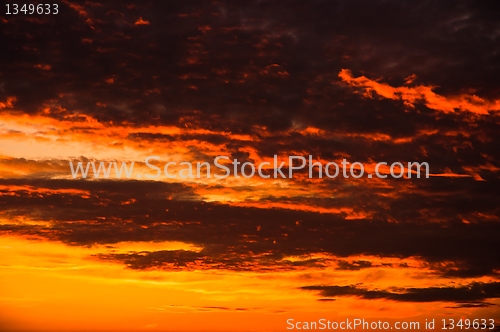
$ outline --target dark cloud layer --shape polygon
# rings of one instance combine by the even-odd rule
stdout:
[[[260,128],[265,128],[267,138],[244,143],[216,135],[204,135],[196,139],[226,146],[234,154],[249,145],[264,156],[291,151],[304,151],[328,159],[347,154],[357,161],[428,160],[434,174],[448,170],[463,174],[472,167],[489,164],[499,167],[498,134],[500,130],[498,114],[478,115],[465,112],[439,114],[420,103],[409,109],[402,101],[362,97],[363,89],[348,86],[337,76],[342,69],[350,69],[355,76],[363,75],[396,86],[402,85],[407,77],[416,74],[415,85],[434,86],[436,92],[446,96],[467,94],[490,100],[499,99],[499,6],[494,2],[457,1],[452,4],[421,1],[416,4],[397,1],[372,2],[340,1],[287,2],[267,1],[242,3],[193,1],[188,3],[153,1],[142,4],[112,1],[105,4],[68,2],[61,4],[61,15],[28,19],[18,16],[4,16],[1,40],[4,50],[0,56],[0,100],[16,96],[16,108],[28,113],[39,113],[44,108],[50,108],[49,117],[66,118],[72,114],[88,114],[107,124],[157,125],[162,124],[252,134],[256,139],[261,136]],[[329,133],[359,135],[388,135],[389,140],[381,141],[359,137],[308,137],[289,131],[309,127],[321,128]],[[154,137],[140,132],[129,137],[139,140],[169,140],[173,137]],[[484,178],[491,177],[490,170],[475,169]],[[407,142],[394,144],[392,139],[408,138]],[[183,135],[174,139],[181,141],[195,137]],[[134,24],[141,18],[150,24]]]
[[[92,114],[104,121],[146,123],[177,123],[185,116],[193,118],[191,110],[201,110],[203,116],[196,121],[209,121],[215,117],[214,126],[244,125],[246,120],[275,129],[288,129],[294,119],[327,126],[324,120],[336,120],[334,125],[364,126],[354,114],[362,114],[368,126],[378,117],[360,108],[365,108],[334,83],[341,68],[347,68],[374,78],[383,77],[396,84],[415,73],[421,83],[439,86],[443,93],[456,93],[473,88],[482,97],[498,97],[496,86],[498,71],[498,20],[500,9],[494,2],[480,3],[465,1],[444,4],[421,0],[418,5],[396,1],[375,2],[339,1],[287,2],[267,1],[242,3],[193,1],[189,3],[148,2],[140,6],[131,3],[111,1],[104,4],[61,4],[61,15],[27,20],[22,17],[4,17],[2,43],[6,48],[2,53],[4,94],[18,96],[19,108],[35,112],[45,103],[57,103],[66,108]],[[395,121],[406,116],[384,110],[385,129],[396,130]],[[330,106],[331,113],[310,111],[325,107],[329,100],[340,98],[346,102],[346,106]],[[140,18],[147,20],[150,25],[133,25]],[[415,119],[425,120],[425,114],[414,114]],[[36,64],[49,65],[49,70],[40,69]],[[315,100],[310,107],[305,100]]]
[[[390,200],[374,204],[378,192],[350,194],[351,200],[340,202],[356,209],[359,201],[371,202],[365,209],[374,216],[356,220],[346,220],[347,215],[341,212],[334,214],[271,208],[239,207],[224,204],[203,202],[186,185],[139,181],[33,180],[12,179],[0,180],[0,184],[20,188],[3,192],[1,215],[12,220],[11,224],[0,225],[0,230],[4,233],[37,236],[60,241],[73,245],[111,244],[122,241],[182,241],[204,248],[200,253],[180,251],[176,252],[166,251],[103,255],[103,259],[121,261],[133,269],[176,268],[195,263],[210,268],[214,266],[226,269],[265,269],[273,267],[294,268],[302,265],[323,266],[322,260],[308,260],[293,263],[282,260],[287,256],[321,252],[344,257],[361,254],[405,258],[414,256],[423,258],[436,273],[452,278],[496,275],[500,265],[500,257],[497,250],[500,225],[497,219],[491,220],[479,217],[474,223],[466,224],[456,219],[457,213],[474,215],[494,209],[496,216],[498,212],[494,203],[488,203],[482,196],[471,191],[466,206],[459,195],[457,201],[444,203],[440,194],[435,198],[414,194],[403,200],[396,198],[391,209],[383,209],[381,205],[391,205]],[[372,266],[368,261],[341,261],[337,262],[340,269],[355,270]],[[50,223],[43,225],[23,224],[23,218]],[[449,185],[454,193],[453,179],[442,182],[441,191]],[[426,213],[432,213],[441,222],[429,222]],[[85,191],[70,193],[57,191],[70,188]],[[48,192],[30,191],[26,188],[45,188]],[[332,204],[320,200],[316,205]],[[471,209],[468,205],[477,206]]]
[[[499,168],[498,135],[500,122],[498,114],[480,115],[463,112],[440,114],[418,102],[413,109],[406,107],[402,101],[362,97],[363,89],[346,86],[337,75],[343,68],[350,69],[355,76],[363,75],[396,86],[404,84],[405,78],[416,75],[416,84],[434,86],[436,92],[446,96],[468,94],[491,100],[500,98],[498,80],[500,76],[498,36],[500,9],[496,2],[459,1],[451,3],[386,1],[382,2],[336,1],[291,2],[261,1],[242,4],[230,2],[196,2],[167,4],[163,1],[153,1],[142,4],[112,1],[104,4],[68,2],[61,4],[61,16],[26,19],[19,16],[3,17],[0,43],[5,46],[0,59],[0,101],[12,96],[16,97],[15,108],[28,113],[37,113],[48,107],[50,117],[67,118],[72,114],[88,114],[107,124],[157,125],[162,124],[251,134],[256,138],[254,142],[240,142],[216,135],[193,136],[181,135],[176,140],[196,139],[224,146],[236,155],[244,147],[250,146],[264,156],[293,151],[303,151],[327,159],[349,154],[356,161],[428,161],[434,174],[448,170],[463,174],[473,169],[484,179],[491,178],[491,168],[480,166],[489,164]],[[356,137],[309,137],[289,131],[309,127],[320,128],[334,134],[365,135]],[[173,138],[137,132],[129,138],[150,141]],[[370,135],[388,135],[389,140],[373,140]],[[258,128],[266,128],[267,138],[262,139]],[[408,138],[404,143],[393,144],[396,138]],[[141,18],[150,24],[134,25]]]
[[[473,306],[476,301],[500,297],[500,283],[495,282],[491,283],[472,283],[466,286],[454,287],[411,288],[388,290],[370,290],[356,286],[305,286],[300,288],[306,290],[320,291],[321,296],[328,297],[333,297],[354,296],[369,299],[385,299],[403,302],[434,302],[438,301],[449,302],[459,302],[461,307]]]

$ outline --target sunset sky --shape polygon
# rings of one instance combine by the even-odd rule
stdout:
[[[58,14],[8,14],[2,3],[0,23],[0,331],[287,331],[287,319],[298,321],[362,319],[387,322],[436,320],[436,331],[443,327],[442,319],[492,319],[498,332],[500,321],[500,2],[496,1],[211,1],[61,1]],[[360,161],[371,174],[377,162],[428,162],[430,178],[423,178],[309,178],[306,169],[287,179],[253,177],[149,179],[135,175],[148,172],[144,158],[158,155],[158,168],[170,161],[210,162],[221,155],[256,164],[293,155],[311,157],[317,162]],[[72,177],[69,162],[135,162],[134,177],[101,179]]]

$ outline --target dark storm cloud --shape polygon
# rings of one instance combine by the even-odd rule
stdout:
[[[160,1],[137,4],[112,1],[105,4],[61,4],[61,15],[30,20],[19,17],[6,17],[2,43],[7,48],[2,52],[4,95],[17,95],[19,108],[33,113],[44,104],[62,106],[68,109],[93,115],[103,121],[145,123],[175,123],[193,121],[202,126],[246,132],[251,124],[265,125],[271,131],[288,129],[293,123],[302,122],[332,129],[341,127],[364,131],[375,126],[392,133],[402,130],[410,133],[422,122],[427,122],[425,115],[396,112],[394,103],[363,104],[346,89],[334,84],[341,69],[348,68],[375,78],[383,76],[396,84],[415,73],[422,83],[440,86],[444,92],[455,93],[470,89],[485,97],[498,96],[495,89],[498,73],[498,5],[463,1],[447,4],[423,1],[417,5],[398,1],[375,2],[339,1],[288,2],[266,1],[241,3],[225,2],[211,3],[202,1],[167,3]],[[150,25],[133,25],[140,18],[147,20]],[[374,108],[383,112],[383,121],[373,112]],[[192,110],[200,110],[199,115],[193,116]]]
[[[0,100],[16,96],[15,108],[28,113],[38,112],[45,107],[50,108],[49,116],[64,118],[71,114],[88,114],[107,124],[166,125],[251,134],[255,142],[242,142],[218,135],[184,135],[173,137],[138,132],[128,137],[146,142],[194,139],[224,146],[236,156],[243,147],[253,147],[262,157],[290,151],[303,151],[327,159],[348,155],[356,161],[428,161],[434,174],[448,170],[463,174],[473,167],[489,164],[499,168],[498,134],[500,121],[498,115],[474,115],[467,112],[440,114],[418,102],[411,110],[400,100],[362,97],[363,88],[347,86],[337,76],[346,67],[356,76],[362,75],[401,87],[406,77],[416,74],[416,84],[435,86],[438,93],[451,96],[466,93],[489,99],[498,99],[500,9],[498,4],[461,1],[452,4],[421,1],[416,4],[397,1],[372,2],[340,1],[287,2],[263,1],[242,3],[193,1],[188,3],[153,1],[142,4],[112,1],[105,4],[67,2],[61,5],[61,15],[28,20],[15,16],[5,17],[1,42],[5,49],[0,55]],[[330,137],[328,133],[375,135],[384,134],[390,137],[382,142],[369,137]],[[323,129],[327,134],[310,137],[292,132],[310,126]],[[483,178],[491,178],[491,172],[483,168],[475,171]],[[396,138],[406,138],[407,142],[394,144]],[[134,25],[141,18],[150,24]],[[422,131],[433,132],[422,136]]]
[[[439,287],[417,288],[409,288],[386,290],[371,290],[357,286],[304,286],[300,288],[306,290],[319,291],[320,296],[327,297],[335,297],[354,296],[366,299],[384,299],[403,302],[432,302],[441,301],[462,303],[460,305],[466,305],[461,302],[474,303],[471,301],[481,301],[500,297],[500,283],[497,282],[485,283],[474,282],[467,285],[456,287]],[[483,307],[489,304],[484,302]]]
[[[320,259],[306,259],[296,262],[287,261],[286,257],[320,252],[343,257],[354,255],[372,255],[384,257],[421,257],[435,273],[449,278],[464,277],[495,276],[500,266],[497,244],[500,227],[495,199],[489,200],[494,189],[489,189],[489,182],[473,182],[465,204],[461,195],[452,195],[456,190],[456,179],[440,179],[439,188],[422,190],[422,195],[402,193],[393,199],[381,200],[376,189],[352,190],[337,204],[335,200],[308,200],[307,205],[349,207],[369,214],[365,218],[349,220],[344,212],[334,214],[263,207],[267,205],[262,201],[262,208],[242,207],[201,201],[192,188],[184,185],[141,181],[88,181],[32,179],[1,179],[0,184],[4,186],[1,199],[0,214],[11,222],[0,225],[2,233],[42,237],[75,245],[113,244],[122,241],[180,241],[193,244],[204,249],[200,253],[162,251],[99,256],[103,259],[119,261],[134,269],[177,268],[198,262],[208,268],[216,266],[233,270],[279,268],[290,269],[305,266],[324,266],[325,262]],[[372,267],[372,262],[360,260],[354,261],[340,260],[337,264],[340,269],[352,270]],[[25,219],[49,223],[45,224],[24,224]],[[465,225],[459,218],[463,215],[470,219],[470,223]],[[429,215],[438,220],[429,222]],[[67,189],[79,190],[68,193]],[[435,197],[427,195],[434,191]],[[286,199],[277,197],[277,202]],[[491,213],[494,219],[486,217]]]

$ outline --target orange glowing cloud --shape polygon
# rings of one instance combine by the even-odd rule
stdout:
[[[141,17],[133,24],[138,25],[148,25],[151,23],[148,21],[141,18],[143,17]]]
[[[7,97],[7,100],[4,102],[0,102],[0,109],[11,108],[15,107],[14,106],[15,101],[16,103],[17,98],[13,96]]]
[[[411,87],[402,86],[398,87],[393,87],[384,83],[380,83],[365,76],[354,77],[349,69],[342,69],[338,75],[343,81],[352,86],[365,88],[367,92],[363,95],[370,98],[372,91],[385,98],[396,100],[403,100],[407,106],[413,107],[416,102],[422,101],[429,108],[446,113],[450,113],[456,110],[467,111],[478,114],[489,114],[490,111],[500,111],[500,100],[489,101],[474,95],[463,94],[449,97],[440,95],[431,90],[435,87],[422,85]],[[412,80],[407,80],[407,84],[413,82]]]

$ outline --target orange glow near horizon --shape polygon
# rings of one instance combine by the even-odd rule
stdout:
[[[286,319],[313,320],[324,318],[340,320],[355,317],[388,321],[407,320],[421,321],[429,317],[439,318],[448,316],[439,314],[445,304],[437,302],[431,306],[414,303],[399,303],[383,300],[361,300],[349,297],[332,302],[320,302],[313,293],[305,297],[301,290],[290,291],[299,281],[314,277],[319,284],[329,281],[332,274],[339,283],[349,285],[362,282],[376,289],[391,287],[404,287],[410,285],[414,287],[443,286],[450,283],[445,279],[435,279],[431,282],[421,276],[429,272],[421,269],[423,263],[413,259],[382,259],[378,268],[367,271],[338,271],[322,268],[269,273],[217,271],[170,272],[157,270],[143,272],[125,269],[118,264],[104,262],[92,258],[92,254],[114,249],[69,247],[61,244],[2,235],[0,278],[3,291],[0,300],[1,312],[9,312],[9,316],[3,316],[3,323],[15,330],[20,329],[48,331],[81,331],[92,329],[115,331],[138,330],[178,330],[183,331],[240,330],[261,329],[263,318],[268,330],[283,330]],[[153,250],[160,247],[169,250],[180,249],[179,245],[141,244],[125,245],[121,250]],[[492,309],[485,309],[479,312],[462,309],[459,313],[469,318],[493,314]],[[407,268],[387,267],[402,261],[413,267],[410,273]],[[353,257],[352,260],[377,260],[377,257]],[[386,274],[392,274],[392,280],[388,283],[382,278]],[[219,325],[222,318],[226,321],[224,329]]]

